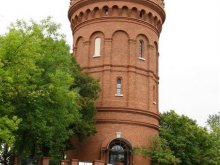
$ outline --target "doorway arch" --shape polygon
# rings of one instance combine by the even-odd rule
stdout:
[[[113,165],[117,165],[117,163],[123,163],[123,165],[131,165],[132,160],[131,157],[131,150],[132,148],[130,144],[127,140],[120,138],[116,139],[113,139],[115,140],[111,141],[108,147],[109,159],[109,163]]]

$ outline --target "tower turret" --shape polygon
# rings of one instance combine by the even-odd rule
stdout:
[[[76,153],[69,154],[72,157],[84,161],[102,160],[106,163],[113,164],[117,162],[121,162],[125,165],[145,165],[150,164],[149,159],[145,159],[130,153],[133,147],[149,146],[150,140],[153,136],[157,135],[159,130],[158,90],[159,77],[158,74],[158,59],[159,55],[158,48],[158,43],[162,25],[165,20],[164,4],[163,0],[71,0],[68,16],[70,20],[74,39],[74,54],[83,70],[89,73],[95,78],[99,80],[102,90],[99,98],[96,103],[97,108],[96,123],[97,133],[93,136],[78,144]]]

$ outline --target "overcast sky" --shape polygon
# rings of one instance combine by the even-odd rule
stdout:
[[[220,111],[220,0],[165,0],[166,20],[161,35],[159,48],[160,52],[160,111],[163,112],[171,109],[175,110],[178,114],[184,114],[197,121],[199,125],[204,126],[209,114],[214,114]],[[48,16],[52,16],[55,21],[62,24],[62,32],[66,34],[68,43],[72,46],[72,35],[67,17],[67,13],[69,5],[69,0],[0,0],[0,34],[4,34],[9,24],[17,19],[24,19],[28,20],[32,18],[35,20],[40,20]]]

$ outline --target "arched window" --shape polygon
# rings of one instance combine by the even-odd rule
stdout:
[[[106,16],[110,15],[109,14],[108,8],[107,7],[104,11]]]
[[[96,38],[95,41],[95,46],[94,57],[100,56],[101,52],[101,38]]]
[[[139,58],[143,58],[144,48],[144,42],[145,41],[141,40],[139,42]]]
[[[141,10],[140,15],[139,14],[140,18],[142,18],[143,20],[145,13],[145,11],[143,10]]]
[[[121,78],[117,78],[116,92],[116,96],[123,96],[122,93],[122,79]]]
[[[116,165],[118,163],[123,163],[123,165],[131,165],[131,145],[130,145],[122,139],[116,139],[112,141],[109,145],[109,163],[113,165]]]
[[[103,15],[102,13],[103,16],[108,16],[109,14],[109,10],[108,6],[104,6],[102,10]]]

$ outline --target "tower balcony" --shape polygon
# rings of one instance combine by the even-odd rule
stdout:
[[[131,20],[139,22],[141,21],[149,24],[149,25],[154,27],[158,34],[161,32],[162,25],[165,21],[164,0],[71,0],[70,6],[68,14],[69,20],[71,21],[71,25],[73,29],[77,29],[75,27],[80,24],[84,22],[88,22],[88,20],[102,20],[109,19],[107,20],[114,19],[123,19],[127,21]]]
[[[164,9],[164,4],[165,6],[164,1],[165,0],[140,0],[138,1],[147,2],[152,2],[158,5],[163,9]],[[75,4],[79,3],[81,1],[86,1],[84,0],[70,0],[70,7]],[[131,1],[132,3],[132,1],[136,2],[139,0],[128,0],[126,1]],[[104,0],[107,1],[111,1],[109,0]],[[92,0],[90,1],[94,1],[96,0]]]

